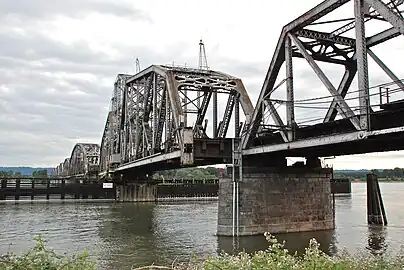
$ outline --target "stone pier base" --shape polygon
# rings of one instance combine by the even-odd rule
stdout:
[[[120,185],[116,187],[116,199],[117,201],[126,202],[154,202],[156,199],[157,190],[157,186],[155,185],[148,184],[144,183],[145,184],[136,184]]]
[[[334,228],[334,223],[330,185],[330,180],[332,176],[332,169],[324,168],[299,168],[293,167],[271,168],[248,168],[243,168],[243,181],[239,183],[239,235],[254,235],[266,232],[275,233],[326,230]],[[219,202],[217,235],[232,235],[233,213],[232,199],[233,191],[233,184],[230,176],[219,181]]]

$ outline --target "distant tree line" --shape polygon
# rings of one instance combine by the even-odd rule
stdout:
[[[46,170],[36,170],[38,171],[33,171],[32,174],[33,177],[47,177],[48,175],[48,171]]]
[[[21,172],[7,171],[0,171],[0,177],[18,177],[22,176]]]
[[[209,167],[204,168],[200,168],[194,167],[196,168],[187,168],[170,170],[162,171],[159,172],[154,174],[153,177],[155,179],[193,179],[197,180],[208,179],[215,179],[219,177],[223,174],[224,170],[223,168]]]
[[[404,168],[399,168],[397,167],[393,169],[382,169],[384,170],[373,169],[369,171],[361,170],[363,171],[340,171],[334,172],[334,177],[337,178],[342,178],[361,179],[365,179],[368,173],[372,173],[377,174],[378,178],[397,179],[404,179]]]
[[[22,172],[9,170],[5,171],[0,171],[0,177],[4,178],[7,177],[7,178],[12,177],[16,177],[29,176],[41,178],[42,177],[47,177],[48,175],[48,171],[45,169],[41,170],[39,170],[33,171],[31,175],[24,175],[21,173]]]

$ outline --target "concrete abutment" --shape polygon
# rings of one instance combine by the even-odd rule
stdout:
[[[332,168],[315,168],[305,167],[301,168],[284,166],[279,168],[259,167],[243,167],[243,178],[239,185],[239,204],[238,231],[240,236],[262,234],[266,232],[273,233],[326,230],[334,228],[333,208],[330,181],[332,177]],[[231,173],[219,181],[219,193],[217,234],[231,236],[233,232],[233,185]]]

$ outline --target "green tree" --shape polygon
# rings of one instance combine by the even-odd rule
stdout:
[[[15,174],[14,173],[13,171],[0,171],[0,177],[11,177]]]
[[[214,167],[209,167],[205,168],[205,169],[210,175],[218,177],[218,168]]]
[[[46,169],[42,170],[33,171],[32,174],[33,177],[39,177],[37,178],[43,177],[47,177],[47,175],[48,173]]]

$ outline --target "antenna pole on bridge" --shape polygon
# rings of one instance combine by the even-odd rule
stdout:
[[[136,58],[135,63],[135,72],[136,74],[140,72],[141,68],[140,67],[140,62],[138,58]]]
[[[202,38],[199,43],[199,59],[198,68],[204,70],[209,70],[209,68],[206,55],[205,46],[202,40]]]
[[[209,70],[205,48],[205,47],[204,43],[202,39],[200,39],[199,46],[199,57],[198,68],[201,70]],[[213,137],[217,136],[216,135],[217,125],[217,94],[215,91],[213,94]],[[200,109],[201,101],[200,95],[200,91],[197,91],[197,105],[198,109]]]

